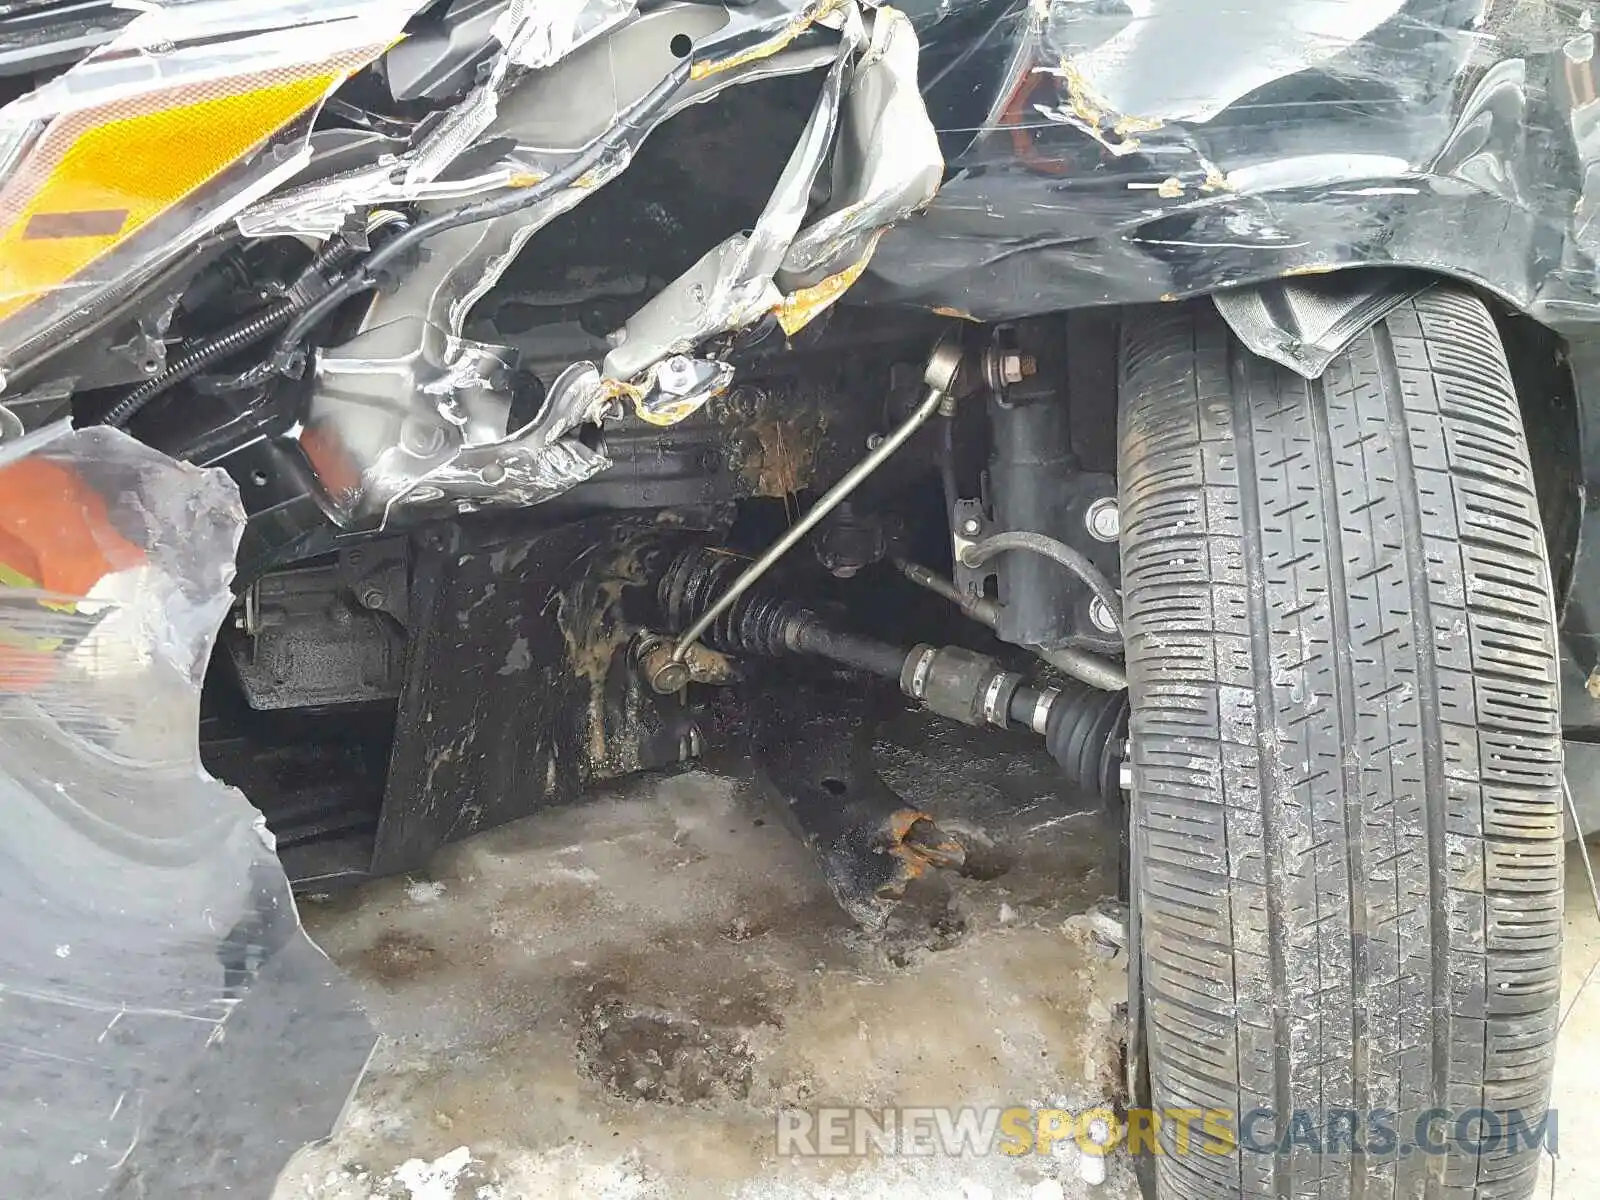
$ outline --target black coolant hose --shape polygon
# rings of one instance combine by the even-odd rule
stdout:
[[[299,276],[288,297],[270,308],[246,318],[218,334],[192,341],[158,374],[134,388],[111,408],[100,421],[102,425],[121,428],[154,399],[179,383],[262,339],[314,304],[321,292],[317,282],[350,260],[357,251],[344,238],[336,235],[324,244]]]

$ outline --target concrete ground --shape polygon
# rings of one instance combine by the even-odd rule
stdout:
[[[885,775],[908,796],[938,779],[941,820],[954,803],[996,843],[974,878],[945,873],[920,881],[883,936],[867,936],[848,923],[770,797],[749,780],[703,772],[637,779],[580,807],[550,811],[442,851],[426,875],[382,881],[351,895],[305,903],[305,923],[320,945],[359,982],[383,1040],[333,1140],[302,1152],[283,1175],[274,1200],[532,1200],[539,1197],[952,1200],[1126,1200],[1138,1194],[1125,1163],[1113,1162],[1109,1181],[1090,1190],[1074,1149],[1060,1156],[780,1158],[773,1114],[782,1106],[1014,1105],[1086,1108],[1115,1094],[1125,956],[1107,945],[1094,902],[1113,891],[1111,840],[1100,817],[1058,795],[1046,772],[985,757],[956,731],[933,750],[884,746]],[[1583,1197],[1600,1161],[1600,1118],[1587,1102],[1600,1043],[1600,928],[1575,855],[1569,865],[1566,1013],[1556,1085],[1563,1155],[1545,1168],[1538,1196]]]
[[[1562,1012],[1551,1104],[1559,1113],[1559,1156],[1544,1160],[1536,1196],[1578,1200],[1594,1195],[1594,1180],[1600,1177],[1600,1105],[1596,1105],[1596,1064],[1600,1062],[1600,934],[1600,921],[1577,844],[1570,842],[1566,865],[1566,914],[1564,939]],[[1589,837],[1591,865],[1600,872],[1600,836]]]

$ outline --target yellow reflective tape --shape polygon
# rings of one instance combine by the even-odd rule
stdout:
[[[350,72],[382,50],[381,45],[343,53],[337,59],[168,89],[65,113],[53,120],[0,194],[0,319],[64,284],[144,226],[205,185],[293,119],[313,106]]]

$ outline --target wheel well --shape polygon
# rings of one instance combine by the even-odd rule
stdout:
[[[1558,333],[1487,298],[1505,348],[1525,428],[1560,616],[1564,615],[1571,589],[1579,542],[1586,474],[1600,473],[1600,460],[1586,462],[1581,435],[1585,423],[1580,417],[1580,391],[1576,384],[1568,343]],[[1598,375],[1589,393],[1589,403],[1600,406],[1600,379]]]

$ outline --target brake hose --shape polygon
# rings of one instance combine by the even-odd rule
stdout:
[[[964,546],[960,554],[961,564],[974,569],[1002,552],[1022,550],[1040,554],[1056,562],[1070,571],[1087,585],[1095,596],[1106,606],[1118,630],[1122,630],[1122,610],[1120,597],[1104,575],[1085,554],[1057,539],[1031,532],[1014,531],[999,533]]]

